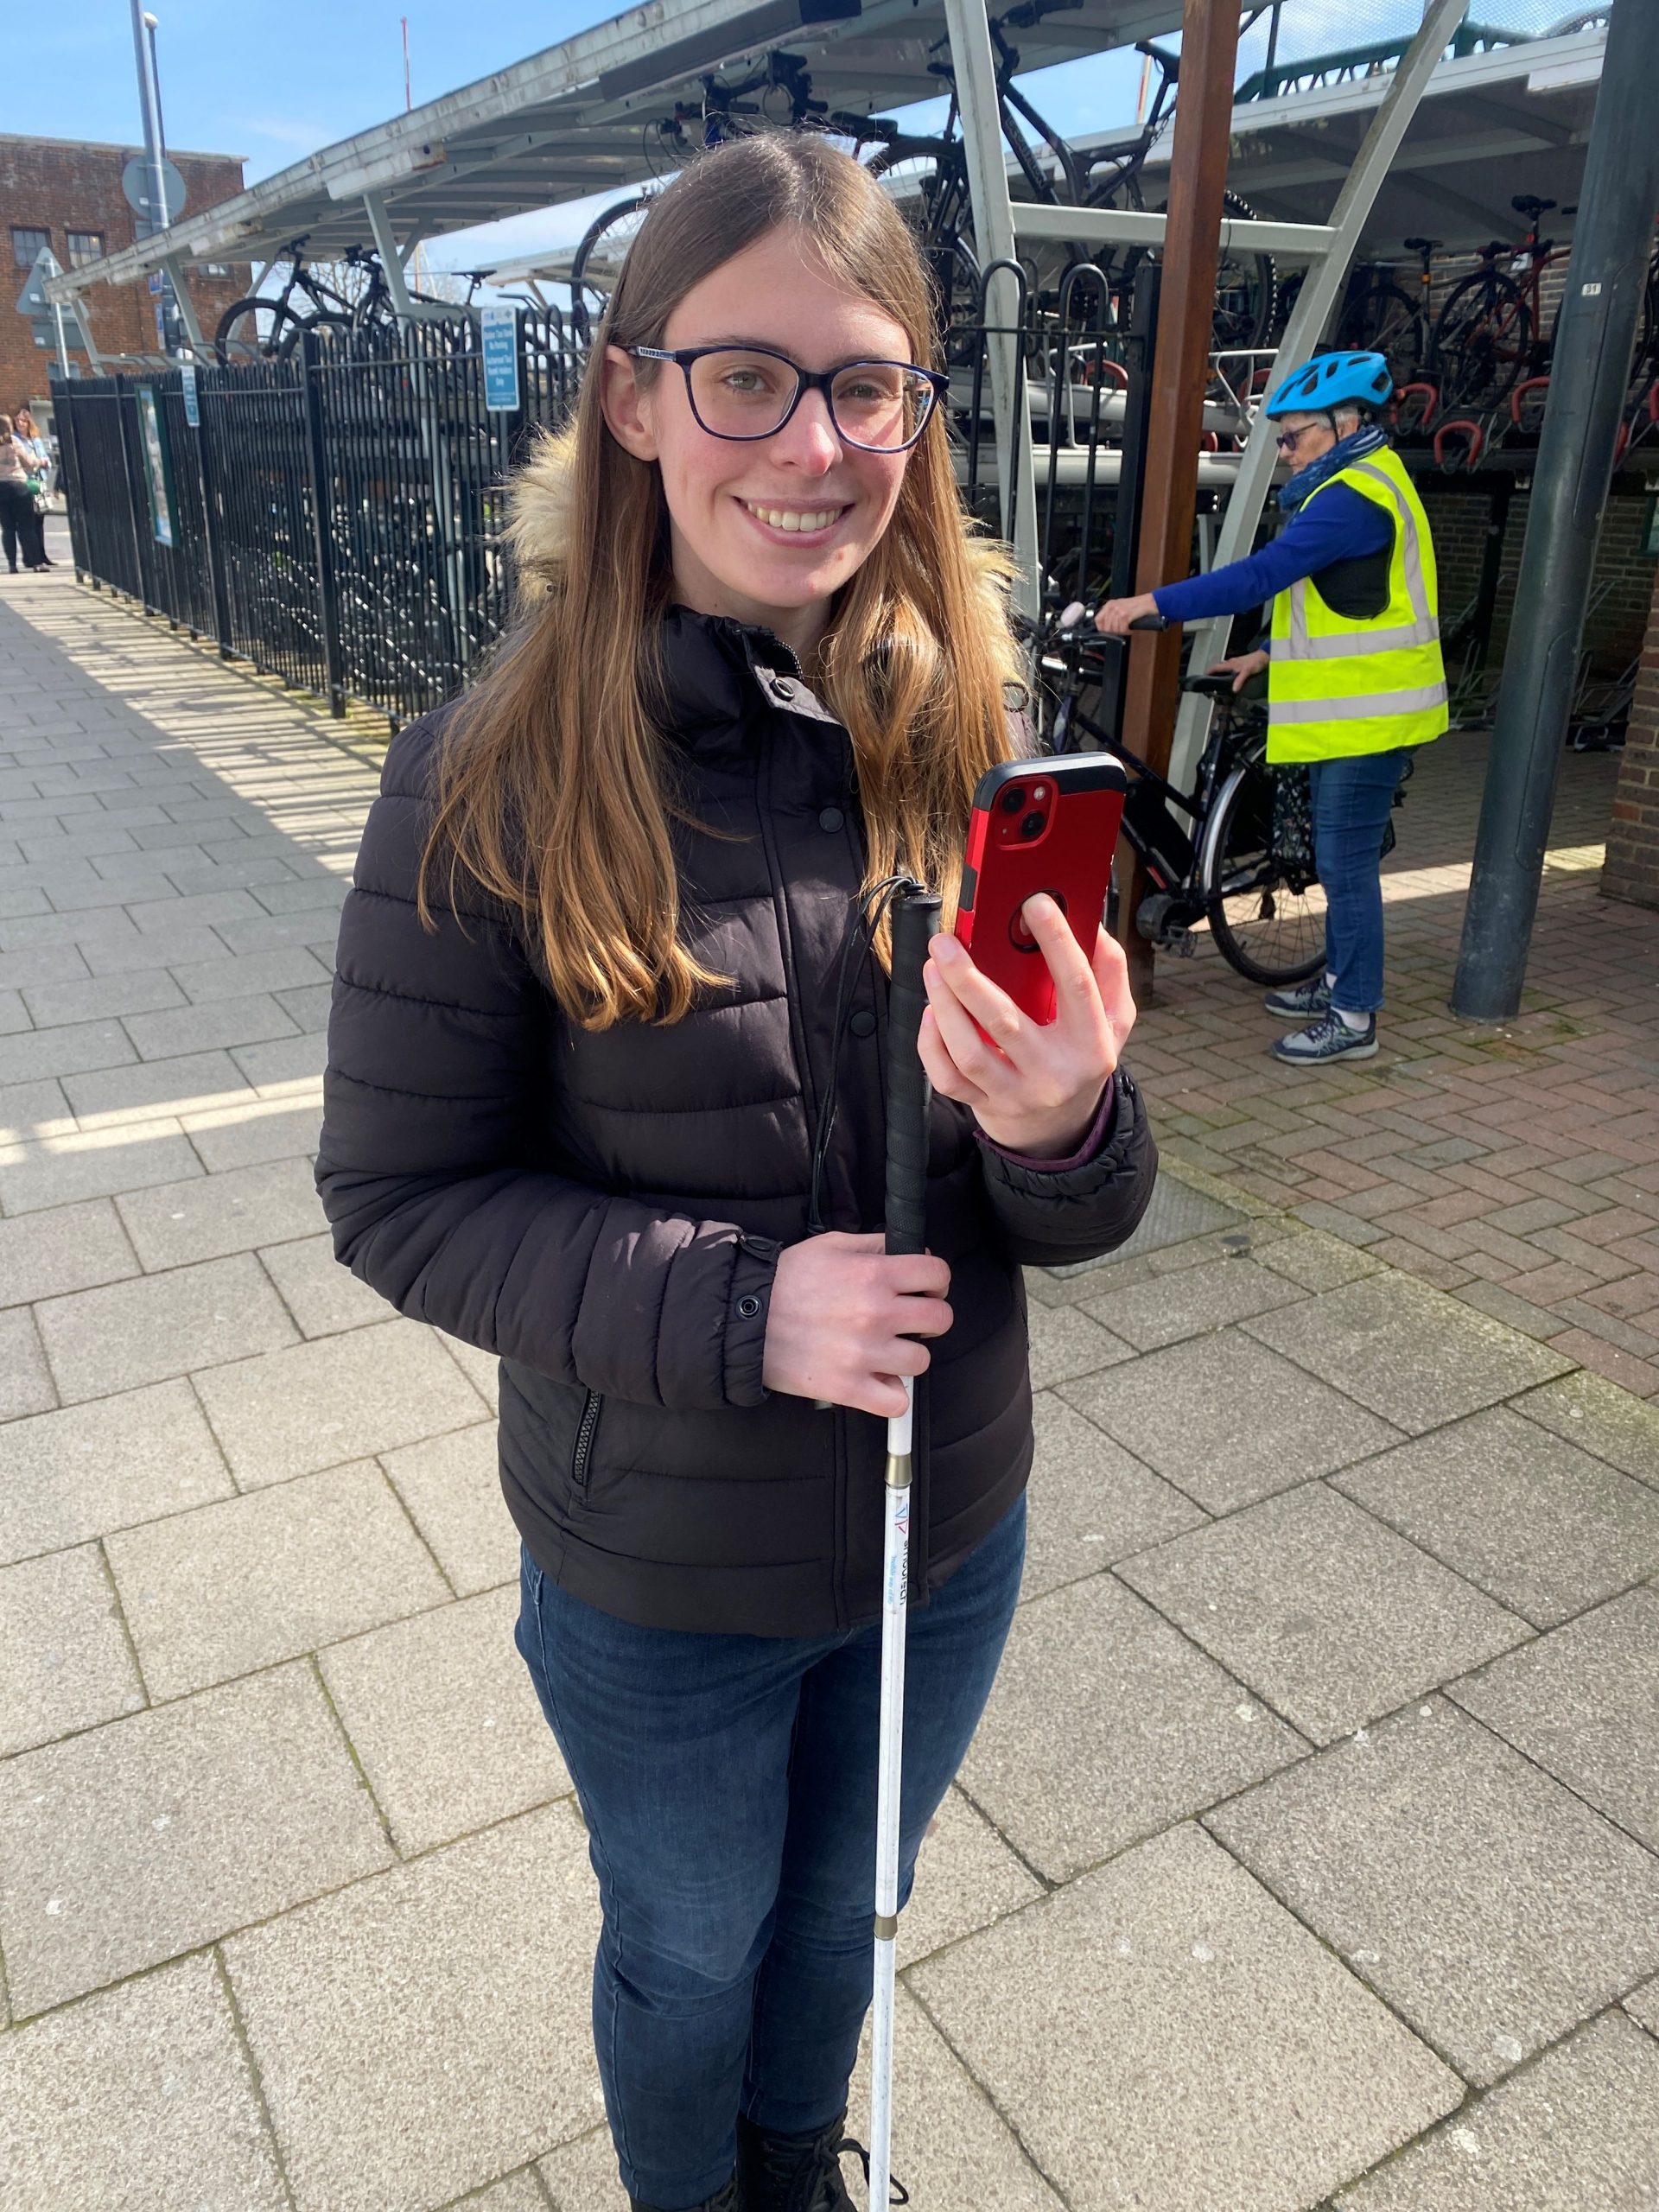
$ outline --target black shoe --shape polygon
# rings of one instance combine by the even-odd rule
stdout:
[[[738,2180],[736,2175],[702,2205],[696,2212],[741,2212],[743,2201],[740,2196]],[[646,2204],[644,2200],[630,2197],[632,2212],[654,2212],[654,2209]]]
[[[842,2133],[846,2115],[844,2112],[822,2130],[807,2135],[785,2136],[761,2131],[741,2115],[738,2123],[738,2176],[741,2189],[741,2212],[856,2212],[842,2178],[840,2160],[844,2151],[859,2157],[868,2179],[868,2156],[861,2145]],[[895,2180],[892,2202],[899,2206],[908,2202],[908,2193]]]

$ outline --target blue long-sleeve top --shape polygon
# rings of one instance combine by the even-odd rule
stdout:
[[[1160,614],[1172,622],[1183,623],[1243,612],[1338,562],[1376,554],[1391,541],[1394,524],[1377,504],[1345,485],[1333,484],[1294,512],[1281,532],[1256,552],[1209,573],[1159,588],[1152,595]]]

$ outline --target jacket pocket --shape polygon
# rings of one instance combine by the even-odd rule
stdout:
[[[571,1468],[572,1488],[578,1496],[585,1495],[590,1474],[593,1445],[603,1402],[601,1394],[589,1389],[586,1395],[573,1449]]]

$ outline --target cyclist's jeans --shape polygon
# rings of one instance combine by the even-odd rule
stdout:
[[[823,2127],[842,2110],[871,1990],[880,1624],[807,1640],[677,1632],[632,1626],[569,1595],[524,1555],[517,1641],[580,1796],[604,1914],[594,1976],[594,2030],[605,2100],[625,2188],[662,2212],[700,2205],[731,2177],[739,2109],[761,2128],[792,2135]],[[908,1897],[918,1848],[966,1750],[992,1685],[1017,1598],[1026,1544],[1023,1497],[923,1609],[909,1617],[899,1897]]]
[[[1374,1012],[1383,1005],[1383,913],[1380,880],[1380,848],[1396,788],[1414,747],[1311,762],[1310,784],[1316,862],[1327,899],[1326,971],[1334,976],[1332,1005],[1351,1014]]]

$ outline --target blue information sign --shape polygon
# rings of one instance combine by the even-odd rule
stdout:
[[[196,366],[192,362],[181,365],[181,391],[185,416],[188,426],[193,429],[200,429],[200,422]]]
[[[486,304],[480,310],[481,340],[486,409],[494,411],[517,411],[520,404],[517,308],[511,303]]]

